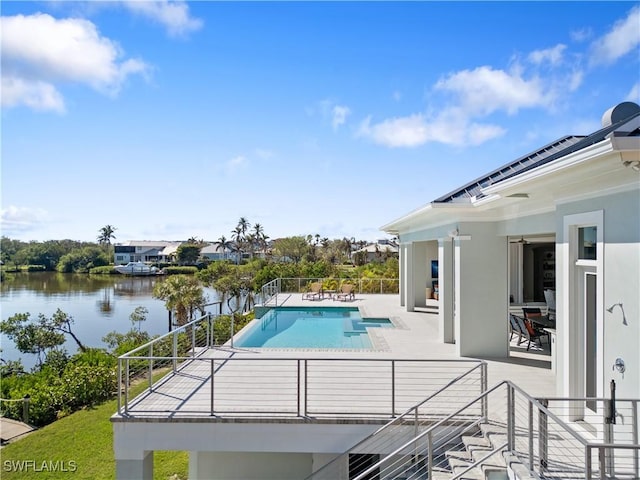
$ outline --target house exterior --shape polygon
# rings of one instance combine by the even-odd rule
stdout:
[[[114,265],[125,264],[129,262],[171,262],[175,257],[178,248],[182,242],[158,241],[129,241],[114,245]]]
[[[623,102],[603,114],[601,129],[584,136],[566,136],[512,162],[381,227],[382,231],[400,238],[400,303],[409,312],[426,305],[429,286],[438,290],[439,337],[441,342],[454,343],[459,356],[509,357],[508,312],[521,310],[523,305],[545,305],[555,297],[557,327],[551,341],[558,396],[567,397],[609,397],[610,381],[615,380],[618,398],[640,398],[640,226],[640,107],[633,102]]]
[[[289,479],[328,480],[376,478],[419,478],[412,469],[439,461],[455,436],[469,432],[470,410],[459,410],[460,420],[448,414],[468,402],[482,419],[497,418],[510,429],[506,444],[494,447],[496,452],[517,453],[516,441],[530,442],[518,450],[531,460],[524,475],[508,478],[531,479],[530,470],[547,468],[547,454],[555,455],[571,474],[588,471],[586,464],[599,453],[575,445],[575,430],[564,436],[555,417],[546,415],[532,395],[518,393],[513,385],[489,398],[488,393],[506,382],[487,390],[486,358],[503,359],[509,356],[508,313],[528,305],[555,306],[557,325],[552,341],[553,369],[525,370],[536,383],[549,385],[541,397],[572,397],[566,421],[581,420],[580,427],[602,444],[610,446],[604,401],[592,406],[575,398],[608,397],[609,381],[615,380],[619,399],[640,399],[640,145],[640,106],[626,101],[605,113],[602,129],[585,136],[566,136],[406,215],[381,228],[400,240],[400,310],[410,328],[389,332],[390,347],[357,354],[276,350],[263,352],[250,349],[210,348],[213,329],[206,315],[196,329],[187,325],[119,358],[118,412],[112,417],[117,479],[153,479],[154,450],[188,450],[190,479]],[[625,411],[625,429],[633,425],[632,447],[638,448],[638,400]],[[606,478],[636,478],[637,465],[626,450],[609,460],[634,469],[630,476]],[[381,474],[384,461],[409,465],[400,473]],[[177,355],[179,334],[192,342],[186,357]],[[438,341],[419,341],[434,331],[433,305],[437,305]],[[129,396],[130,383],[149,382],[143,394]],[[153,367],[170,371],[160,381],[152,382]],[[302,300],[300,292],[282,292],[285,303],[296,297]],[[271,324],[257,317],[254,323],[265,331]],[[138,377],[130,376],[135,365],[143,365]],[[196,343],[196,332],[206,332],[203,343]],[[425,316],[415,314],[422,306],[431,309]],[[367,312],[377,301],[368,299]],[[521,408],[516,416],[515,404],[522,401]],[[433,328],[421,329],[428,320]],[[359,463],[364,470],[351,471]]]
[[[366,262],[371,262],[385,258],[394,257],[398,257],[399,248],[397,244],[387,239],[380,239],[374,243],[371,243],[360,249],[354,251],[351,255],[352,259],[360,253],[357,252],[363,252],[359,254],[364,256]]]

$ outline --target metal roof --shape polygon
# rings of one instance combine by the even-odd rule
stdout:
[[[610,134],[636,136],[640,135],[637,124],[640,117],[640,111],[636,111],[631,116],[603,128],[587,136],[565,136],[551,143],[532,153],[528,154],[513,161],[433,201],[433,203],[453,203],[474,197],[479,198],[483,197],[482,189],[499,182],[535,168],[604,140]],[[620,128],[630,123],[631,130],[624,130]]]

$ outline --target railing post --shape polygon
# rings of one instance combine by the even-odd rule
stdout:
[[[127,356],[125,359],[125,379],[124,384],[125,388],[124,399],[124,406],[125,414],[129,413],[128,412],[128,402],[129,380],[129,359]]]
[[[395,360],[391,360],[391,381],[392,379],[391,392],[392,397],[391,400],[391,405],[392,409],[391,416],[395,418],[395,399],[396,395],[395,388]]]
[[[541,475],[548,465],[548,421],[546,413],[539,409],[538,414],[538,427],[539,449],[540,464],[539,467],[539,472]],[[547,399],[540,399],[540,403],[547,409],[549,403]]]
[[[196,330],[194,325],[191,325],[189,328],[191,329],[192,351],[192,357],[195,357],[195,346],[196,338],[195,340]]]
[[[632,433],[635,444],[640,444],[640,439],[638,423],[638,400],[631,400],[632,412]],[[640,459],[639,461],[640,454],[640,450],[633,451],[633,455],[634,471],[636,472],[640,471]]]
[[[30,396],[31,395],[27,394],[23,396],[23,413],[22,417],[23,419],[23,423],[28,424],[29,424],[29,416],[30,400]]]
[[[600,470],[600,479],[603,480],[606,478],[606,450],[602,447],[598,447],[599,468]]]
[[[173,372],[175,373],[177,369],[177,335],[174,329],[172,336],[173,338],[172,354],[173,358],[173,363],[172,361],[173,367]]]
[[[303,415],[307,417],[308,409],[308,360],[304,359],[304,406]]]
[[[297,416],[300,417],[301,415],[301,359],[298,359],[297,362]]]
[[[118,386],[117,405],[117,409],[118,413],[121,413],[122,399],[122,367],[121,369],[122,358],[120,357],[119,356],[117,366]]]
[[[430,431],[427,436],[428,448],[428,453],[427,466],[428,474],[427,478],[429,478],[429,479],[433,478],[432,474],[433,466],[433,449],[432,432]]]
[[[151,392],[152,390],[153,379],[152,381],[153,374],[153,344],[152,342],[149,346],[149,371],[148,369],[149,377],[149,388]]]
[[[210,394],[210,415],[213,416],[215,415],[214,404],[214,383],[215,363],[215,359],[211,358],[211,374],[210,379],[211,377]]]
[[[487,390],[488,377],[487,372],[487,363],[482,363],[480,368],[481,376],[481,394],[485,393]],[[488,418],[488,395],[483,395],[481,402],[482,415],[485,420]]]
[[[585,447],[585,480],[591,480],[592,476],[592,466],[591,449],[588,445],[586,446]]]
[[[528,404],[528,443],[529,465],[529,470],[534,472],[534,448],[533,444],[534,440],[534,419],[533,404],[529,399]]]
[[[515,450],[515,399],[514,388],[511,384],[507,384],[507,437],[508,449],[512,451]]]

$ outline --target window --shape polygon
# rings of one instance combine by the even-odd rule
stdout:
[[[596,260],[597,256],[596,248],[597,244],[597,226],[590,226],[588,227],[578,227],[578,259],[583,260]]]

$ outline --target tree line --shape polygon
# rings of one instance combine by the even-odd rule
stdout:
[[[211,243],[224,259],[232,259],[238,264],[256,257],[281,262],[298,263],[303,260],[309,262],[324,261],[334,265],[343,264],[364,265],[368,260],[366,253],[357,251],[367,245],[367,241],[352,238],[331,239],[314,234],[285,237],[272,240],[265,232],[264,227],[259,223],[251,224],[245,217],[241,217],[236,226],[230,233],[230,239],[223,235]],[[90,272],[92,268],[108,266],[113,264],[113,242],[117,228],[112,225],[106,225],[99,229],[95,242],[88,242],[65,239],[63,240],[33,241],[26,242],[2,236],[0,240],[0,257],[5,271],[13,268],[35,271]],[[201,254],[202,249],[209,243],[194,236],[182,243],[177,250],[175,262],[181,265],[205,265],[209,262]],[[395,255],[381,247],[378,252],[377,261],[383,262]]]

